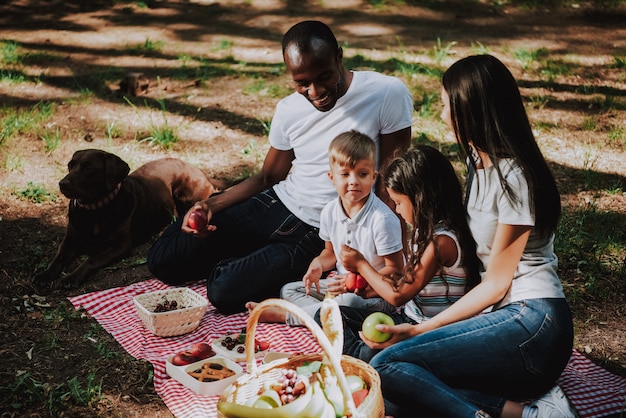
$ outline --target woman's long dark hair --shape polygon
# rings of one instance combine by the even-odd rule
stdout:
[[[498,166],[501,158],[513,158],[521,168],[528,184],[529,202],[535,217],[535,230],[540,235],[545,236],[555,232],[561,213],[561,207],[559,194],[555,180],[537,144],[528,119],[517,84],[513,76],[503,63],[491,55],[477,55],[464,58],[453,64],[443,75],[443,86],[450,99],[450,114],[455,135],[459,144],[467,155],[471,155],[471,146],[488,154],[497,172],[502,186],[511,202],[519,201],[516,193],[525,193],[525,190],[512,191]],[[476,170],[476,163],[473,158],[469,158],[470,168]]]
[[[407,250],[407,262],[405,270],[404,280],[410,282],[426,248],[433,240],[435,230],[438,225],[443,225],[456,232],[463,254],[463,263],[467,276],[467,290],[473,287],[480,282],[480,262],[476,253],[476,244],[470,231],[463,202],[463,192],[457,176],[451,163],[444,155],[434,148],[426,145],[418,145],[407,151],[404,155],[393,160],[384,172],[385,187],[399,194],[409,196],[413,209],[412,229]],[[440,267],[437,245],[435,243],[435,252]]]

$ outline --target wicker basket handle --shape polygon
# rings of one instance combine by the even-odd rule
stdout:
[[[293,303],[281,299],[271,298],[260,302],[250,314],[247,324],[245,348],[246,346],[246,351],[247,373],[253,375],[257,373],[257,367],[255,357],[255,340],[254,336],[260,315],[263,311],[269,308],[277,308],[285,310],[300,319],[303,323],[312,333],[322,348],[330,364],[328,364],[330,371],[337,379],[338,384],[342,392],[345,410],[343,415],[354,416],[356,412],[356,407],[347,381],[341,365],[341,357],[334,349],[327,336],[309,314]],[[339,311],[339,307],[333,299],[330,303]],[[343,333],[342,328],[338,332]]]

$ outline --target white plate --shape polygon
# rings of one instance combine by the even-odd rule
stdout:
[[[237,362],[242,362],[246,361],[245,344],[236,344],[233,350],[229,350],[221,344],[227,337],[235,338],[240,334],[236,333],[234,334],[230,334],[212,341],[213,348],[217,354],[230,359]],[[263,351],[259,351],[255,353],[255,358],[263,357],[267,353],[267,349]],[[239,347],[243,348],[241,353],[237,351]]]

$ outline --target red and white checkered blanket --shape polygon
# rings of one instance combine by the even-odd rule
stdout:
[[[158,280],[153,279],[125,286],[68,298],[75,308],[82,307],[135,358],[150,361],[154,369],[154,385],[156,391],[176,418],[207,417],[217,417],[216,407],[219,397],[199,396],[175,380],[168,377],[165,371],[165,358],[171,354],[182,350],[199,341],[209,341],[229,333],[239,332],[246,324],[248,314],[221,315],[210,305],[199,326],[194,332],[176,337],[157,337],[145,328],[134,307],[133,297],[139,294],[170,288]],[[582,418],[598,418],[620,413],[626,409],[626,379],[617,376],[596,365],[577,351],[573,351],[572,356],[559,382]],[[258,324],[257,337],[271,342],[272,350],[296,353],[316,353],[321,351],[317,341],[307,329],[302,327],[291,327],[281,324]],[[189,284],[191,289],[206,297],[205,282]]]

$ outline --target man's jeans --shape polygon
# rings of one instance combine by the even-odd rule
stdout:
[[[482,410],[494,417],[500,416],[505,400],[522,400],[538,397],[552,387],[564,369],[571,354],[573,339],[573,328],[570,310],[564,299],[530,299],[513,303],[493,312],[481,315],[416,336],[384,349],[373,357],[371,364],[380,373],[384,399],[398,409],[387,411],[398,417],[475,417],[478,410]]]
[[[309,265],[310,261],[322,251],[324,243],[319,237],[317,229],[301,221],[284,206],[272,189],[267,189],[246,201],[215,214],[210,222],[218,228],[208,238],[201,239],[181,231],[182,218],[167,228],[150,250],[148,256],[148,268],[154,276],[168,284],[177,284],[207,278],[207,297],[220,312],[226,314],[243,311],[247,301],[259,301],[271,297],[278,297],[281,287],[287,282],[301,280]]]

